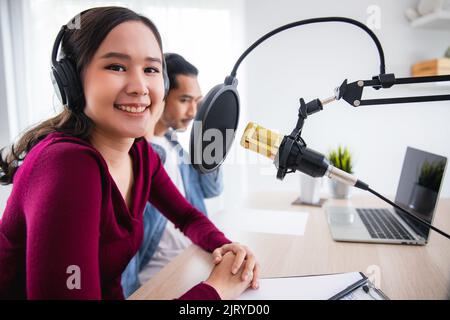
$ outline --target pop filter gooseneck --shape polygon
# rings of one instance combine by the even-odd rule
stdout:
[[[190,142],[190,159],[193,166],[202,173],[208,173],[217,169],[224,161],[230,149],[235,137],[235,133],[239,122],[239,97],[237,89],[237,83],[236,74],[240,64],[249,53],[264,41],[278,33],[291,28],[309,24],[327,22],[341,22],[354,25],[362,29],[367,32],[374,42],[378,51],[380,62],[380,74],[385,74],[385,62],[383,50],[380,42],[372,30],[360,22],[349,18],[341,17],[323,17],[303,20],[287,24],[276,29],[264,35],[255,42],[240,56],[235,64],[231,73],[225,80],[223,84],[217,85],[209,91],[200,104],[198,110],[191,133]]]

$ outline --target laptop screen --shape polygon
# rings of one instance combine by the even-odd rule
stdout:
[[[406,153],[403,165],[395,200],[396,204],[426,221],[431,225],[443,178],[447,160],[445,157],[408,147]],[[395,210],[408,224],[412,228],[419,234],[426,239],[428,239],[430,228],[421,224],[399,210]]]

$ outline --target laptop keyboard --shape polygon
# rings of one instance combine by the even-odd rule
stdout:
[[[379,239],[391,239],[414,240],[413,236],[408,232],[392,214],[389,210],[385,209],[366,209],[358,208],[357,211],[360,217],[370,234],[372,238]]]

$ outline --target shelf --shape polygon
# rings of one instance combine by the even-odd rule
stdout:
[[[444,11],[440,10],[428,15],[423,16],[418,18],[411,22],[411,26],[415,28],[437,29],[446,30],[450,30],[450,11]]]

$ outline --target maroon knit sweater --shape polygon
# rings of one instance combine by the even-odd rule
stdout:
[[[52,133],[36,145],[29,153],[14,177],[13,188],[0,224],[0,298],[21,299],[123,299],[121,275],[130,260],[138,250],[143,237],[143,211],[148,200],[197,245],[209,251],[230,242],[205,216],[186,201],[168,177],[157,155],[143,138],[136,139],[130,151],[133,162],[134,183],[131,193],[131,205],[129,209],[108,170],[107,164],[100,153],[84,140],[59,133]],[[210,286],[201,282],[183,295],[180,299],[218,299],[220,295]]]

